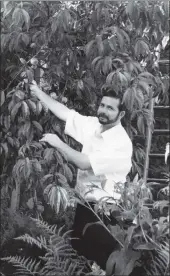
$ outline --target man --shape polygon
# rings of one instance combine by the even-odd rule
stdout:
[[[65,154],[70,162],[74,163],[78,169],[77,182],[76,189],[86,201],[92,203],[98,201],[104,197],[120,198],[120,195],[116,192],[117,184],[126,182],[126,176],[130,170],[131,166],[132,148],[132,143],[125,130],[121,124],[121,120],[125,114],[120,96],[111,90],[105,91],[98,108],[96,117],[87,116],[83,116],[73,110],[71,110],[62,104],[56,101],[39,89],[35,83],[29,87],[31,90],[51,111],[55,115],[60,119],[66,122],[65,129],[65,133],[79,142],[83,145],[82,152],[76,151],[60,140],[58,136],[54,134],[45,134],[41,140],[46,142]],[[105,240],[102,244],[101,248],[94,251],[94,247],[99,245],[98,242],[102,237],[95,238],[94,235],[87,245],[87,239],[83,239],[83,230],[86,223],[98,221],[94,214],[82,205],[78,204],[75,217],[74,227],[74,236],[80,238],[80,241],[76,240],[72,242],[74,248],[80,253],[91,259],[95,260],[103,268],[105,268],[105,264],[109,255],[113,250],[116,245],[110,236],[104,238]],[[90,239],[89,231],[86,231],[86,238]],[[93,227],[91,234],[95,231]]]

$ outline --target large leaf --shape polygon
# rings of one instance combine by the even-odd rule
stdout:
[[[134,87],[133,87],[126,89],[126,90],[123,96],[123,102],[128,110],[132,111],[133,109],[134,104],[135,100],[136,91]]]
[[[111,84],[112,84],[113,78],[114,74],[115,76],[116,71],[115,71],[113,72],[112,72],[108,75],[106,79],[106,83]]]
[[[12,15],[13,23],[14,24],[17,26],[19,25],[20,27],[23,23],[23,16],[21,8],[16,7],[14,10]]]
[[[106,272],[108,276],[117,275],[128,275],[131,273],[135,266],[135,262],[140,259],[141,255],[140,252],[134,251],[130,249],[123,249],[119,251],[115,251],[110,255],[106,264]]]
[[[0,92],[0,106],[2,106],[4,104],[5,100],[5,94],[3,90],[1,91]]]
[[[36,121],[32,121],[33,125],[41,132],[43,132],[43,129],[40,123]]]
[[[25,9],[21,9],[25,23],[27,30],[28,32],[30,25],[30,17],[28,13]]]
[[[158,249],[158,246],[156,244],[150,243],[136,243],[133,245],[133,249],[138,250],[154,250]]]
[[[24,100],[22,103],[22,109],[23,117],[26,119],[28,119],[30,115],[29,107],[28,106],[26,102]]]
[[[15,117],[18,112],[20,107],[21,107],[22,102],[20,102],[16,104],[13,108],[11,112],[11,120],[14,121]]]
[[[30,41],[30,39],[28,35],[24,33],[21,34],[22,40],[25,44],[27,47]]]
[[[97,35],[96,37],[96,41],[99,53],[100,56],[102,56],[104,49],[103,43],[101,35]]]
[[[85,47],[85,52],[87,57],[91,56],[90,55],[90,51],[91,52],[93,45],[94,47],[95,41],[96,40],[92,40],[89,42],[88,43]]]
[[[135,45],[134,51],[135,49],[135,54],[138,58],[139,56],[140,55],[145,55],[149,53],[150,51],[148,44],[144,41],[142,40],[138,40]]]

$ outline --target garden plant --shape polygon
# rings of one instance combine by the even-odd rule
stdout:
[[[34,275],[38,276],[49,275],[99,275],[99,271],[89,272],[91,263],[71,248],[69,236],[74,217],[75,200],[83,201],[74,190],[76,179],[76,169],[73,164],[69,163],[64,155],[48,145],[39,141],[44,133],[55,133],[65,142],[79,151],[82,146],[64,134],[64,124],[51,113],[46,106],[30,93],[29,85],[34,79],[45,93],[84,115],[95,115],[97,105],[104,87],[110,87],[121,94],[126,108],[126,115],[123,124],[133,143],[133,152],[132,167],[124,187],[120,187],[121,199],[108,207],[107,201],[102,201],[96,204],[95,212],[110,212],[118,221],[117,226],[105,225],[106,229],[119,241],[120,249],[111,253],[106,266],[106,275],[152,275],[168,275],[169,267],[169,198],[168,182],[163,186],[159,183],[146,183],[142,180],[147,136],[147,126],[154,128],[154,120],[150,121],[149,100],[150,96],[167,105],[169,87],[168,78],[162,75],[159,66],[159,58],[168,42],[169,24],[168,1],[130,0],[125,1],[4,1],[1,5],[1,89],[0,93],[1,105],[0,125],[1,129],[0,135],[1,223],[1,275]],[[14,247],[9,246],[13,241]]]

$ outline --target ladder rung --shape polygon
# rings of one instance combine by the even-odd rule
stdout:
[[[153,134],[170,134],[170,130],[168,129],[154,129]]]
[[[169,110],[170,108],[170,106],[154,106],[154,109],[161,110]]]
[[[169,179],[161,179],[153,178],[149,178],[148,177],[147,182],[156,182],[160,183],[158,182],[165,183],[166,182],[167,184],[168,180]]]
[[[161,64],[169,64],[169,59],[160,59],[158,63]]]
[[[149,157],[153,157],[154,158],[155,157],[159,157],[164,158],[165,156],[165,154],[155,153],[151,153],[150,152]]]

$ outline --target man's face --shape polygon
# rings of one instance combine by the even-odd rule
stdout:
[[[104,125],[115,123],[118,119],[122,117],[121,114],[121,112],[119,112],[119,108],[120,100],[115,98],[109,97],[104,96],[101,101],[101,102],[97,111],[97,116],[98,118],[100,123]]]

